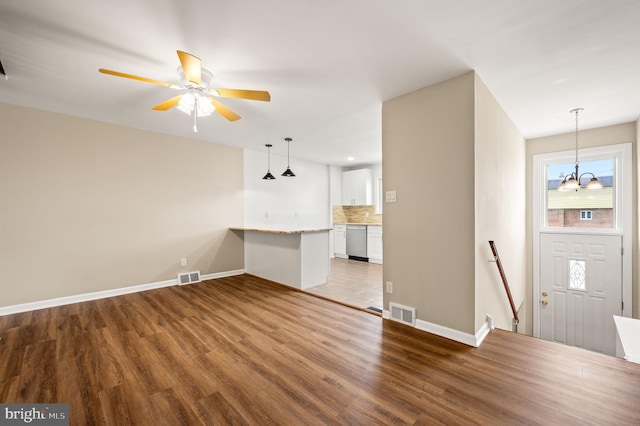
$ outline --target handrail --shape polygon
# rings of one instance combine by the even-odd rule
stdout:
[[[511,294],[510,288],[508,284],[507,279],[502,266],[494,241],[489,241],[490,246],[496,263],[504,286],[510,304],[517,331],[517,325],[519,322],[518,314]]]

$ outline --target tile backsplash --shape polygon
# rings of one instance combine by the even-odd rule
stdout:
[[[357,223],[378,224],[382,224],[382,214],[375,214],[375,206],[333,206],[333,223]]]

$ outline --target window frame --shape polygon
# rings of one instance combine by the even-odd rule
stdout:
[[[536,188],[540,187],[539,183],[543,181],[545,190],[539,190],[534,194],[534,220],[537,215],[536,226],[538,232],[552,233],[557,232],[602,234],[622,234],[624,226],[623,221],[623,203],[622,191],[628,190],[624,185],[624,173],[630,173],[630,163],[626,165],[622,163],[628,162],[631,155],[630,143],[591,148],[584,148],[579,150],[579,161],[583,162],[607,159],[613,159],[614,163],[613,185],[613,228],[579,227],[548,227],[548,203],[546,187],[548,181],[547,170],[548,166],[552,165],[575,162],[575,150],[544,154],[534,155],[533,180],[539,184],[533,186]]]

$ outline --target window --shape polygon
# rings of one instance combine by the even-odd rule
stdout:
[[[592,177],[591,172],[603,185],[603,189],[589,190],[581,189],[577,191],[561,192],[556,189],[566,176],[575,171],[575,162],[565,162],[558,164],[546,163],[546,202],[547,206],[546,219],[546,225],[550,228],[607,228],[611,229],[615,227],[615,172],[615,157],[605,157],[601,159],[579,162],[579,173],[583,176],[580,183],[583,188]]]
[[[580,211],[580,220],[592,220],[592,211],[588,210],[584,210]]]
[[[586,290],[586,262],[582,260],[575,260],[571,259],[569,262],[569,289],[580,290]]]

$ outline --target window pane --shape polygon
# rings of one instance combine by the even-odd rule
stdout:
[[[573,289],[586,290],[586,276],[585,272],[586,266],[586,262],[581,260],[569,260],[569,289]]]
[[[575,163],[556,164],[547,166],[547,213],[546,218],[548,227],[579,228],[614,228],[614,158],[602,160],[579,162],[579,172],[582,177],[580,181],[581,187],[578,191],[558,191],[559,186],[565,177],[575,171]],[[602,184],[603,189],[586,190],[585,187],[592,177],[592,172]]]

